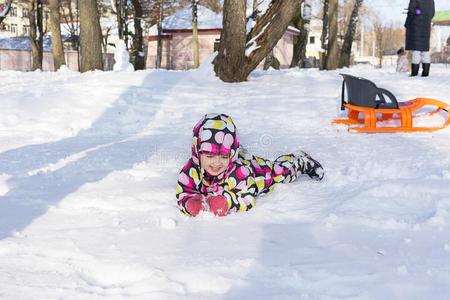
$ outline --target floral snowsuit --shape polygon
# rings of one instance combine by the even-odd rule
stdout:
[[[288,183],[293,181],[302,173],[303,163],[300,158],[292,154],[283,155],[272,161],[249,154],[239,143],[236,128],[230,116],[222,114],[206,114],[195,126],[193,132],[192,157],[186,163],[180,173],[176,190],[178,205],[182,212],[188,214],[185,205],[187,200],[191,197],[199,194],[204,195],[222,195],[226,197],[229,211],[247,211],[255,205],[255,197],[273,190],[276,183]],[[202,152],[225,155],[231,155],[227,170],[218,176],[209,176],[201,166],[199,154]]]

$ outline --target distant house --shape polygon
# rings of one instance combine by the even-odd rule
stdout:
[[[0,71],[6,70],[25,71],[31,70],[32,64],[31,45],[31,41],[29,37],[10,37],[6,38],[0,38]],[[42,71],[54,71],[53,58],[51,51],[52,43],[50,35],[45,35],[43,41],[43,52]],[[77,51],[65,49],[65,58],[66,66],[70,69],[75,71],[79,70],[78,66],[79,56]],[[114,62],[113,55],[108,53],[104,55],[104,70],[111,70]],[[71,38],[67,36],[63,36],[63,42],[65,43]]]
[[[192,34],[191,13],[190,7],[177,12],[163,21],[162,54],[161,68],[180,70],[193,68]],[[219,39],[222,28],[222,16],[215,13],[203,6],[198,6],[199,53],[201,63],[214,52],[214,42]],[[299,31],[295,28],[289,27],[274,49],[274,55],[280,62],[282,68],[288,67],[291,61],[293,53],[293,38],[298,35]],[[157,31],[153,29],[148,37],[148,42],[146,68],[155,68],[157,49]]]
[[[306,57],[314,57],[318,59],[319,59],[322,47],[321,42],[322,28],[322,24],[323,26],[322,20],[314,18],[313,18],[310,23],[309,29],[308,40],[306,48]]]
[[[17,36],[19,37],[0,38],[0,70],[6,70],[27,71],[31,70],[32,65],[31,44],[30,38],[25,36]],[[51,51],[51,38],[49,35],[45,35],[43,41],[43,62],[42,69],[45,71],[52,71],[54,67],[53,64],[53,57]],[[67,67],[73,70],[78,70],[78,54],[74,51],[65,51],[65,59]]]

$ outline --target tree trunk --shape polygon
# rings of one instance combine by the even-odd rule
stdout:
[[[267,70],[271,67],[276,70],[279,70],[280,68],[280,64],[279,60],[275,57],[272,50],[266,57],[265,60],[263,68],[263,70]]]
[[[50,20],[52,44],[52,51],[54,63],[54,70],[57,71],[63,65],[65,65],[65,61],[63,45],[61,35],[60,23],[59,4],[59,0],[49,0],[50,16]]]
[[[43,15],[43,9],[41,0],[31,0],[29,3],[29,13],[30,31],[30,35],[32,55],[32,63],[31,70],[33,71],[38,69],[42,70],[43,52],[43,21],[42,23]]]
[[[265,14],[257,19],[255,25],[247,36],[246,33],[246,5],[245,1],[237,0],[224,0],[223,29],[221,36],[221,41],[218,55],[214,61],[216,74],[220,79],[226,82],[240,82],[245,81],[248,76],[269,53],[275,46],[286,30],[290,22],[298,11],[300,7],[302,0],[272,0]]]
[[[163,27],[162,29],[163,15],[163,0],[159,0],[159,15],[157,27],[158,31],[157,38],[157,53],[156,57],[155,68],[157,69],[161,68],[162,54],[162,35]]]
[[[235,82],[244,81],[246,78],[243,71],[243,67],[245,59],[246,29],[246,4],[244,1],[236,0],[224,0],[223,24],[223,28],[220,39],[219,52],[215,60],[215,67],[216,75],[222,80],[226,82]]]
[[[143,70],[145,67],[144,51],[143,38],[143,30],[141,25],[141,21],[143,16],[143,10],[141,5],[140,0],[131,0],[134,8],[134,30],[135,32],[133,36],[133,54],[134,70]]]
[[[303,15],[302,8],[297,16],[293,21],[296,28],[300,30],[299,36],[295,37],[294,40],[293,51],[293,55],[290,66],[291,68],[295,67],[304,68],[305,66],[306,52],[306,48],[308,41],[309,32],[308,27],[309,27],[310,19],[304,18]]]
[[[12,4],[12,0],[7,0],[3,5],[3,7],[0,7],[0,25],[6,17],[10,10]]]
[[[123,4],[124,14],[124,18],[123,22],[124,26],[124,33],[123,31],[125,46],[126,44],[126,49],[129,50],[128,46],[129,44],[129,38],[130,32],[128,28],[128,14],[129,16],[128,5],[126,1],[124,5]]]
[[[349,22],[347,30],[341,51],[339,63],[339,68],[345,67],[349,67],[350,63],[352,44],[353,42],[357,24],[358,23],[359,9],[361,7],[363,0],[355,0],[355,2]]]
[[[328,13],[329,21],[329,25],[328,44],[326,62],[326,70],[335,70],[338,65],[338,43],[337,39],[338,33],[338,24],[337,20],[338,14],[338,0],[329,0],[329,15]]]
[[[124,24],[123,17],[123,0],[115,0],[117,20],[118,27],[118,31],[119,39],[122,40],[123,40],[123,28]]]
[[[324,0],[323,9],[322,27],[321,42],[321,49],[322,51],[320,55],[320,68],[321,70],[326,69],[326,62],[328,43],[328,36],[329,32],[328,31],[329,13],[328,8],[329,10],[329,0]]]
[[[95,0],[80,0],[79,4],[80,16],[80,34],[81,46],[80,50],[81,60],[81,72],[85,72],[96,69],[103,70],[102,53],[102,41],[101,30],[99,20],[97,1]]]
[[[103,53],[107,53],[108,45],[108,40],[110,35],[111,29],[111,27],[107,27],[105,31],[105,34],[102,33],[102,49]]]
[[[198,27],[197,6],[197,1],[199,0],[192,0],[192,35],[193,55],[193,66],[194,68],[198,68],[200,64],[199,61],[199,44]]]
[[[376,22],[376,24],[374,24],[375,40],[376,38],[375,44],[376,42],[376,56],[379,60],[379,68],[382,68],[383,56],[383,41],[384,27],[381,22]]]

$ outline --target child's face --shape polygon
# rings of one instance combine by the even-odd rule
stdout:
[[[227,168],[229,163],[230,157],[227,155],[219,155],[205,154],[201,154],[200,159],[201,166],[212,176],[216,176],[224,172]]]

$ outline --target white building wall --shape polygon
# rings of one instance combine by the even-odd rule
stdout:
[[[27,4],[18,3],[14,1],[8,14],[4,20],[2,24],[2,28],[0,30],[0,36],[4,37],[19,36],[29,36],[29,26],[28,11]]]

